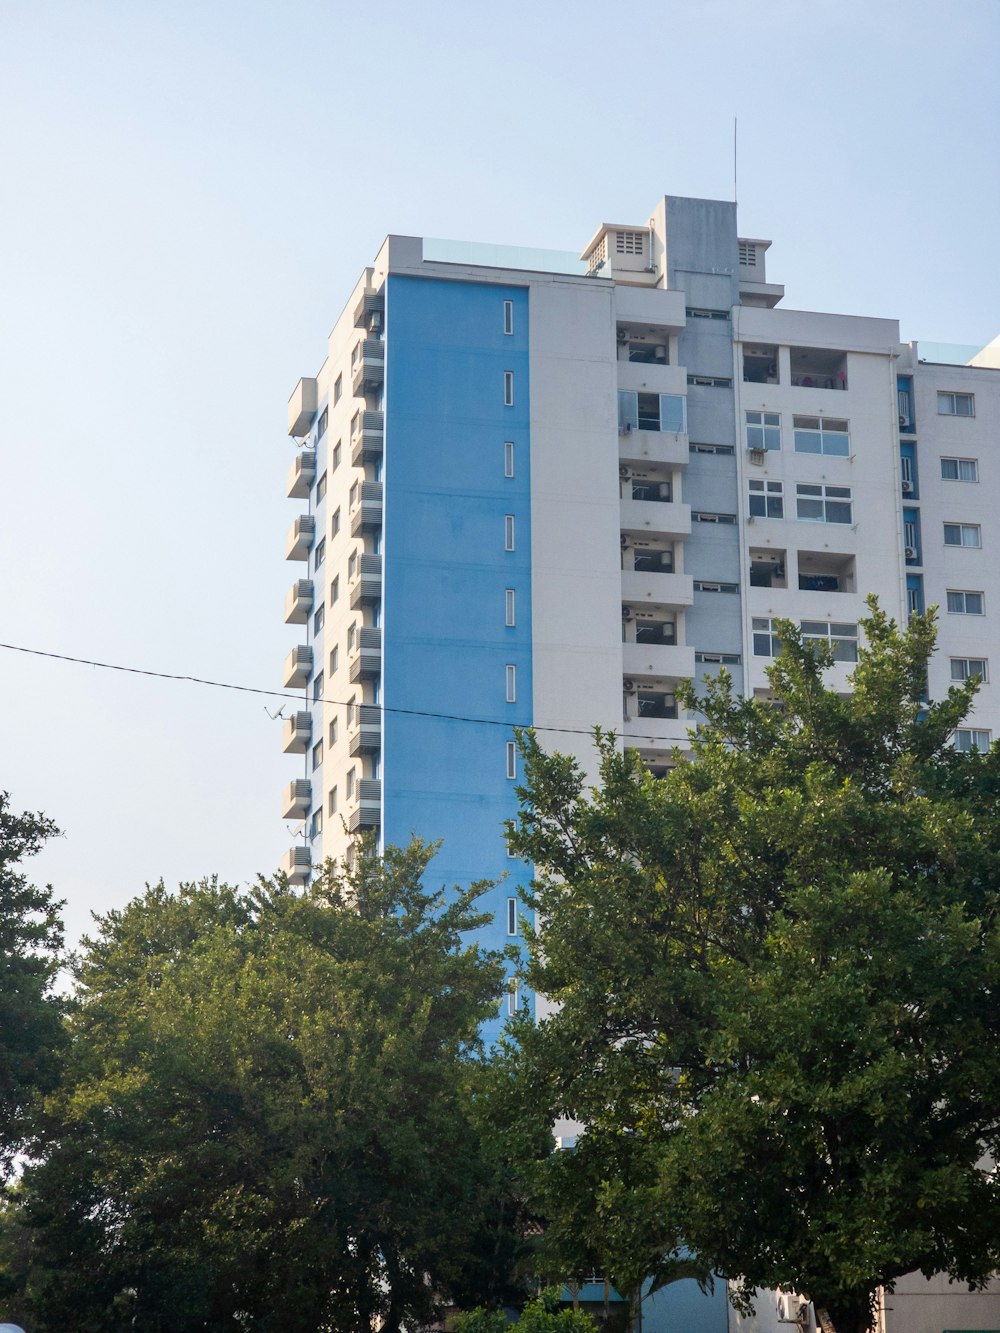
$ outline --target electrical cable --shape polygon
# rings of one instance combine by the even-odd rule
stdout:
[[[274,698],[288,699],[298,703],[304,702],[299,695],[288,691],[277,691],[202,678],[186,674],[172,673],[103,662],[0,642],[0,648],[34,656],[158,679],[185,682]],[[377,709],[380,713],[489,726],[501,727],[509,730],[519,726],[531,731],[593,737],[595,728],[576,728],[507,722],[501,720],[425,710],[409,709],[354,701],[352,706]],[[647,741],[661,748],[671,747],[677,742],[664,742],[663,737],[635,735],[628,736],[629,741]],[[322,695],[313,699],[313,703],[325,703],[334,706],[351,707],[352,703],[345,700],[338,700]]]

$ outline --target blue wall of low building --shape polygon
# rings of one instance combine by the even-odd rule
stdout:
[[[511,877],[486,894],[481,902],[494,921],[478,935],[489,948],[507,945],[507,900],[530,872],[507,856],[501,824],[516,813],[515,783],[507,778],[506,749],[514,725],[529,725],[532,719],[531,684],[528,296],[524,289],[390,275],[386,290],[386,398],[383,641],[383,836],[387,843],[405,843],[412,834],[444,843],[431,868],[430,881],[465,886],[476,880]],[[506,665],[517,667],[517,702],[506,703]],[[516,592],[516,626],[505,625],[505,590]],[[505,477],[504,442],[515,443],[515,477]],[[505,550],[505,516],[514,515],[514,551]],[[514,375],[514,406],[504,404],[504,373]],[[504,301],[512,302],[514,333],[504,333]],[[492,1040],[501,1025],[500,1019],[483,1034]]]

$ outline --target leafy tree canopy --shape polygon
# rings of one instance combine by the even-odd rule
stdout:
[[[558,1290],[549,1290],[526,1303],[518,1319],[511,1324],[502,1311],[489,1312],[480,1308],[459,1316],[455,1324],[455,1333],[508,1333],[509,1329],[521,1333],[595,1333],[595,1322],[589,1315],[579,1310],[559,1309]]]
[[[573,1231],[625,1291],[644,1273],[664,1281],[687,1254],[740,1283],[744,1300],[755,1285],[804,1292],[836,1333],[866,1330],[876,1289],[909,1271],[942,1272],[977,1285],[1000,1265],[1000,1181],[978,1164],[1000,1149],[1000,753],[957,754],[949,738],[971,707],[975,680],[933,704],[925,700],[926,672],[935,637],[933,612],[900,632],[872,601],[850,696],[823,684],[832,657],[783,622],[784,651],[769,673],[773,700],[742,699],[725,674],[686,704],[704,714],[689,757],[660,781],[649,777],[634,753],[620,754],[612,736],[600,736],[600,786],[589,791],[578,764],[525,738],[526,784],[511,847],[538,867],[530,901],[543,921],[544,946],[533,940],[526,980],[560,1007],[536,1027],[521,1023],[503,1098],[528,1125],[566,1117],[586,1124],[575,1151],[527,1160],[531,1186],[565,1254]]]
[[[36,1092],[52,1087],[57,1075],[61,1030],[62,1003],[52,989],[60,966],[63,934],[60,912],[62,904],[55,901],[51,887],[37,888],[18,867],[25,857],[37,854],[44,842],[58,832],[53,823],[38,813],[13,814],[7,793],[0,792],[0,1182],[9,1175],[12,1161],[29,1128],[29,1112]]]
[[[264,880],[249,894],[210,881],[169,894],[161,885],[103,918],[82,951],[65,1079],[47,1103],[47,1124],[35,1147],[39,1161],[25,1173],[22,1216],[37,1237],[28,1293],[44,1329],[73,1328],[81,1333],[119,1327],[161,1333],[302,1328],[355,1333],[381,1319],[388,1333],[431,1315],[438,1295],[498,1301],[523,1228],[475,1128],[479,1025],[498,1007],[504,970],[499,958],[462,942],[462,934],[481,924],[474,889],[445,896],[421,884],[433,849],[416,842],[381,859],[365,848],[351,871],[332,866],[304,893]]]

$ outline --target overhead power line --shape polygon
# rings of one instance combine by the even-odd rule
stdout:
[[[173,673],[116,664],[0,642],[0,648],[43,658],[156,679],[184,682],[266,697],[287,699],[299,704],[304,702],[299,694],[288,691],[272,690],[203,678],[188,674]],[[345,707],[358,706],[377,709],[380,713],[497,727],[511,730],[518,726],[535,731],[560,734],[592,736],[595,728],[578,728],[514,723],[495,719],[427,710],[407,709],[381,704],[369,704],[331,698],[324,694],[312,699],[313,702]],[[633,734],[628,739],[635,741],[644,741],[663,746],[662,738],[654,736],[637,736]]]

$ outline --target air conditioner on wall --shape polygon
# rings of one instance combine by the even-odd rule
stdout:
[[[902,492],[905,494],[911,494],[914,488],[912,480],[904,479],[902,481]]]
[[[637,690],[635,683],[630,679],[623,679],[623,692],[628,695],[635,694]]]
[[[917,549],[912,546],[906,546],[904,549],[904,555],[906,560],[915,560],[917,557]]]
[[[631,478],[632,474],[632,469],[625,465],[621,465],[619,469],[619,476],[621,480],[627,480]]]

